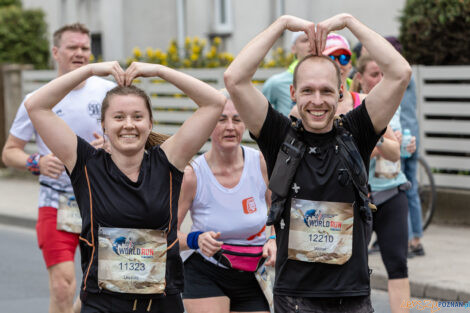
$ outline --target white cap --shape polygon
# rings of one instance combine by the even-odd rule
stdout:
[[[301,31],[297,31],[299,32],[292,32],[291,39],[291,46],[293,46],[300,35],[305,34],[305,32]]]

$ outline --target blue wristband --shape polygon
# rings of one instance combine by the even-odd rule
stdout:
[[[276,235],[272,235],[268,237],[268,241],[270,239],[276,239]]]
[[[198,243],[198,239],[199,235],[203,233],[202,231],[194,231],[196,232],[192,232],[187,235],[187,246],[191,249],[197,250],[199,247]]]

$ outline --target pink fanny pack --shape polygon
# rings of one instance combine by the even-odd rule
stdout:
[[[262,257],[263,251],[263,245],[243,245],[223,244],[221,248],[213,257],[221,264],[230,268],[250,272],[255,272],[262,263],[264,258]]]

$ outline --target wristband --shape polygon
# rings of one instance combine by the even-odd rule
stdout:
[[[39,153],[36,153],[29,156],[26,162],[26,168],[34,175],[40,175],[39,162],[40,157]]]
[[[272,239],[276,239],[276,235],[272,235],[268,237],[268,240]]]
[[[376,145],[378,147],[379,147],[383,144],[384,140],[384,138],[382,135]]]
[[[199,235],[203,233],[204,232],[198,231],[194,232],[192,232],[187,235],[187,245],[190,249],[194,249],[195,250],[199,249],[198,240]]]

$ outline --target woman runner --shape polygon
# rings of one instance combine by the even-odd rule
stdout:
[[[221,93],[204,83],[192,77],[161,65],[134,62],[125,73],[116,61],[86,65],[52,81],[32,95],[25,104],[31,119],[38,132],[52,152],[63,162],[71,179],[83,221],[80,243],[83,275],[81,290],[82,312],[184,312],[180,295],[183,285],[183,271],[176,230],[178,200],[184,167],[209,137],[223,109],[225,98]],[[110,144],[111,154],[102,149],[95,149],[82,139],[74,134],[68,126],[53,113],[52,108],[70,91],[86,79],[94,75],[99,76],[113,75],[119,86],[109,91],[102,104],[101,123],[105,135]],[[152,117],[150,99],[143,91],[131,85],[133,78],[157,76],[175,85],[198,104],[199,108],[181,127],[174,135],[163,142],[164,137],[152,133]]]
[[[269,194],[267,187],[267,171],[265,162],[261,153],[254,149],[240,145],[245,128],[244,124],[230,99],[229,98],[211,136],[211,149],[186,167],[180,196],[178,217],[180,225],[189,209],[193,224],[189,235],[179,231],[180,245],[181,249],[194,249],[184,265],[185,277],[184,304],[188,313],[269,312],[269,306],[253,272],[229,268],[220,263],[219,254],[223,244],[232,244],[255,247],[261,251],[264,257],[269,257],[266,265],[273,266],[275,262],[276,248],[274,228],[271,229],[273,235],[266,240],[265,232]]]

